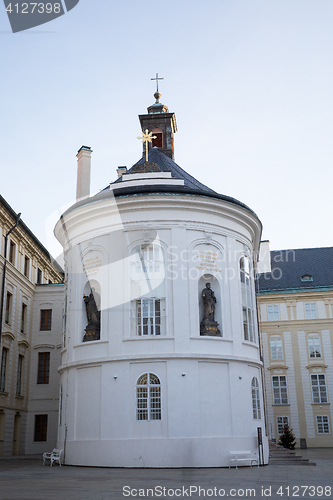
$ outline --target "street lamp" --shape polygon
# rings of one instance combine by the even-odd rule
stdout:
[[[2,284],[2,288],[0,306],[0,349],[1,347],[1,338],[2,332],[3,314],[4,304],[5,284],[5,280],[7,261],[7,245],[8,237],[11,233],[18,225],[20,221],[21,213],[19,213],[16,217],[16,221],[14,226],[9,230],[5,236],[4,253],[4,264],[3,271]]]

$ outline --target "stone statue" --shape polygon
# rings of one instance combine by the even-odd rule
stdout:
[[[211,284],[206,282],[206,288],[202,290],[202,296],[204,308],[204,316],[202,321],[200,325],[200,335],[205,336],[221,336],[221,332],[218,328],[218,323],[214,320],[215,312],[215,305],[217,301],[214,292],[211,288]]]
[[[204,318],[202,319],[207,319],[213,321],[214,321],[215,310],[216,298],[214,293],[211,287],[210,283],[206,283],[206,287],[202,292],[202,296],[204,304]]]
[[[86,333],[83,340],[85,342],[93,340],[100,340],[100,318],[99,301],[99,297],[94,288],[92,288],[89,296],[83,295],[83,299],[85,304],[87,318],[88,322],[87,326],[85,330]]]

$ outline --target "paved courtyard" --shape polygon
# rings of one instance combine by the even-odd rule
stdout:
[[[333,448],[302,450],[302,456],[316,462],[318,466],[282,466],[270,465],[258,468],[243,467],[239,469],[152,469],[94,468],[61,466],[43,466],[41,457],[0,458],[0,500],[82,500],[86,499],[97,500],[123,500],[136,498],[140,499],[200,498],[204,499],[229,497],[236,498],[286,499],[291,498],[333,498]]]

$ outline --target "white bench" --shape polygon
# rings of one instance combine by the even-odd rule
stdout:
[[[257,463],[258,468],[259,466],[259,461],[257,456],[250,451],[228,451],[229,455],[229,469],[232,464],[235,464],[236,468],[238,468],[238,465],[241,465],[241,463],[246,462],[252,466],[253,463]]]
[[[45,465],[45,461],[48,460],[50,460],[50,466],[52,466],[53,462],[58,462],[61,467],[61,455],[63,450],[61,449],[53,449],[53,451],[51,452],[44,452],[43,455],[43,465]]]

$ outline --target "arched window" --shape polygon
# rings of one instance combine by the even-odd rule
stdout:
[[[261,419],[260,395],[259,390],[259,385],[258,381],[256,377],[253,377],[252,380],[251,384],[252,398],[253,418],[256,419]]]
[[[153,139],[152,140],[152,147],[156,147],[161,148],[163,147],[163,132],[160,128],[156,128],[152,130],[152,134],[157,138]]]
[[[137,397],[137,420],[161,420],[161,384],[159,379],[154,373],[148,373],[141,375],[137,381],[136,387]]]
[[[243,326],[244,340],[254,342],[255,340],[253,320],[252,298],[251,293],[250,265],[249,258],[244,256],[240,260],[240,276],[241,286],[242,304]]]
[[[165,319],[166,303],[165,269],[164,254],[162,247],[155,242],[150,244],[142,244],[135,247],[131,253],[131,310],[132,334],[139,336],[148,336],[153,335],[158,336],[166,334],[166,323]]]

